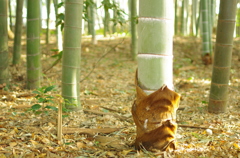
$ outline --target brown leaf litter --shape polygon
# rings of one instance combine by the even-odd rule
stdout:
[[[93,71],[86,79],[81,82],[81,100],[83,111],[64,113],[70,116],[63,118],[63,142],[58,141],[56,133],[57,121],[57,112],[48,109],[48,114],[43,114],[43,117],[27,110],[37,102],[31,91],[25,89],[25,62],[24,58],[17,67],[10,66],[10,70],[13,79],[8,91],[4,85],[0,86],[0,157],[49,157],[53,158],[68,157],[158,157],[177,157],[181,158],[202,157],[240,157],[240,123],[239,118],[240,114],[239,97],[239,82],[240,75],[238,71],[240,67],[239,58],[239,39],[235,40],[230,80],[228,108],[229,112],[219,115],[208,113],[207,109],[207,105],[210,87],[212,65],[206,66],[202,64],[201,57],[201,48],[200,39],[192,37],[174,37],[174,77],[175,91],[181,95],[180,108],[177,112],[177,120],[179,127],[177,131],[177,150],[173,152],[150,151],[135,151],[133,144],[136,136],[135,125],[132,118],[130,110],[135,97],[134,76],[137,63],[130,60],[130,42],[129,38],[126,37],[113,40],[99,40],[97,45],[92,45],[90,41],[83,40],[82,48],[81,77],[82,79],[95,67]],[[50,93],[55,97],[56,105],[59,103],[57,99],[61,91],[61,62],[47,72],[43,79],[43,86],[57,85],[57,91]],[[55,47],[53,43],[48,46],[42,46],[44,56],[43,68],[47,68],[51,65],[53,61],[50,50]],[[102,57],[108,50],[109,53]]]

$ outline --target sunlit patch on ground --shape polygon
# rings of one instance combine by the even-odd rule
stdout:
[[[201,57],[201,40],[193,37],[175,37],[174,42],[174,79],[175,91],[181,94],[180,108],[177,112],[177,120],[179,125],[177,138],[178,144],[178,149],[172,153],[158,151],[154,152],[142,151],[136,151],[132,144],[136,137],[135,129],[130,110],[135,97],[134,76],[137,65],[137,62],[131,61],[130,46],[130,39],[127,37],[115,38],[106,38],[102,41],[100,37],[97,45],[93,45],[90,40],[83,40],[82,48],[81,79],[85,79],[81,82],[81,103],[84,111],[79,112],[71,112],[68,117],[63,118],[63,128],[66,129],[62,144],[58,142],[56,134],[57,118],[57,112],[48,109],[48,114],[42,117],[27,110],[37,102],[32,92],[25,89],[26,70],[25,55],[21,63],[16,67],[10,66],[10,70],[12,77],[10,90],[0,89],[0,158],[3,153],[7,157],[33,157],[37,156],[42,157],[74,157],[78,156],[89,157],[177,157],[181,158],[194,157],[240,157],[240,124],[239,81],[240,75],[238,72],[240,67],[239,56],[239,45],[234,45],[232,69],[230,79],[229,93],[228,112],[224,114],[219,115],[208,113],[208,98],[210,89],[212,66],[206,66],[202,64]],[[61,94],[61,62],[51,69],[44,75],[42,85],[44,86],[57,85],[56,90],[50,93],[56,100],[55,106],[59,104],[57,95]],[[42,61],[43,69],[47,69],[55,60],[51,57],[51,49],[55,48],[55,44],[51,44],[47,47],[42,44],[42,50],[44,55]],[[80,134],[71,130],[73,129],[90,129]],[[105,134],[93,131],[102,130],[107,129]],[[10,53],[12,50],[12,41],[10,41]],[[23,53],[26,48],[23,44]],[[86,79],[85,77],[92,71],[92,72]]]

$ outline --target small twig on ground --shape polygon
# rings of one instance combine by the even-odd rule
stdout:
[[[85,79],[89,77],[96,67],[97,65],[101,60],[102,59],[113,50],[119,45],[122,44],[125,39],[124,37],[123,40],[119,43],[112,47],[110,48],[112,49],[110,49],[101,56],[93,66],[90,72],[84,77],[82,77],[84,78],[79,81],[81,82],[85,80]]]
[[[108,110],[112,112],[123,113],[121,111],[109,108],[104,106],[99,106],[102,108]]]
[[[47,70],[48,71],[51,69],[60,62],[62,58],[58,58],[50,67],[45,70],[43,70],[44,75],[46,72],[47,74]]]
[[[83,134],[94,135],[98,133],[100,133],[107,134],[112,133],[121,129],[123,128],[106,128],[96,129],[92,129],[76,128],[63,128],[63,132],[64,134],[79,133]]]
[[[99,128],[101,129],[93,128],[92,129],[86,128],[75,128],[67,127],[63,127],[62,132],[62,134],[69,134],[76,133],[83,134],[94,135],[98,133],[109,134],[122,129],[126,127],[118,128]],[[31,132],[42,133],[42,132],[46,133],[46,131],[52,133],[56,133],[58,132],[54,129],[50,129],[50,131],[48,127],[41,127],[43,128],[29,126],[26,126],[24,127],[28,130],[22,129],[20,129],[26,132]]]
[[[189,128],[193,128],[206,129],[210,129],[208,127],[204,127],[198,126],[188,125],[178,124],[178,127],[184,127]]]
[[[125,121],[129,119],[129,117],[122,116],[114,113],[111,113],[107,112],[109,113],[103,112],[102,112],[94,110],[84,110],[86,109],[83,110],[84,112],[93,113],[97,115],[111,115],[115,117],[121,119],[119,120],[124,120]]]
[[[196,126],[192,125],[188,125],[178,124],[178,127],[191,128],[205,129],[210,129],[216,131],[220,131],[222,130],[208,127]]]

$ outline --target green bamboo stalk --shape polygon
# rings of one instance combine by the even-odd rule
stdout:
[[[236,23],[236,37],[240,37],[240,8],[238,6],[237,10],[237,14]],[[237,6],[238,5],[240,4],[240,0],[238,0],[237,4],[238,2]]]
[[[238,8],[237,11],[237,16],[236,29],[236,37],[240,37],[240,8]]]
[[[182,13],[181,17],[182,15],[181,20],[181,34],[185,36],[188,34],[188,25],[187,27],[188,23],[188,7],[189,1],[187,0],[182,0]]]
[[[46,35],[46,44],[50,43],[49,42],[50,33],[49,29],[50,17],[50,10],[51,0],[46,0],[47,15],[47,19],[46,23],[47,21]]]
[[[192,0],[192,35],[195,36],[197,35],[197,25],[196,27],[197,23],[197,19],[198,7],[198,0]]]
[[[215,24],[216,18],[216,1],[215,0],[211,0],[211,13],[212,17],[211,15],[212,23],[212,28]]]
[[[209,43],[210,55],[212,55],[212,43],[211,38],[212,40],[212,34],[213,20],[213,13],[214,15],[213,10],[214,10],[212,0],[209,0],[208,3],[208,9],[209,13],[208,17],[209,21],[208,19],[209,23],[208,21],[209,33]]]
[[[218,113],[226,112],[227,110],[228,90],[229,80],[231,65],[232,56],[233,38],[234,29],[235,25],[235,21],[237,5],[237,0],[221,0],[220,3],[220,10],[218,18],[217,33],[216,43],[214,56],[214,60],[211,86],[209,99],[208,110],[209,112]]]
[[[136,22],[137,18],[137,1],[135,0],[130,0],[131,2],[131,15],[130,13],[131,19],[130,17],[131,21],[131,49],[132,59],[135,60],[136,60],[137,52],[138,48],[137,50],[137,20]]]
[[[41,60],[40,41],[41,22],[40,13],[40,0],[28,0],[27,3],[27,88],[30,89],[34,89],[39,87],[40,85],[41,79],[42,77],[41,64],[40,58]]]
[[[8,0],[9,14],[9,20],[10,30],[13,30],[13,26],[12,17],[12,11],[11,4],[11,0]]]
[[[139,4],[138,33],[139,37],[138,42],[139,51],[138,56],[138,71],[136,74],[137,79],[135,80],[136,84],[137,99],[134,102],[132,109],[133,118],[136,125],[136,130],[137,134],[135,144],[135,149],[139,149],[150,150],[148,149],[168,150],[175,149],[175,134],[177,129],[175,121],[179,100],[179,95],[168,89],[173,89],[173,73],[172,69],[173,57],[172,53],[174,24],[173,25],[174,10],[173,1],[165,0],[151,0],[151,4],[148,0],[139,0]],[[170,124],[165,124],[167,119]],[[161,122],[161,124],[154,124],[157,122]]]
[[[85,13],[87,17],[87,22],[88,34],[91,35],[92,33],[92,17],[91,10],[90,5],[91,7],[91,0],[90,2],[86,1],[86,3],[87,3],[85,7],[86,7],[86,13]]]
[[[57,47],[59,51],[62,51],[63,50],[62,41],[62,36],[61,27],[60,26],[56,26],[56,38],[57,42],[55,43],[57,43]],[[60,0],[53,0],[55,10],[56,20],[56,25],[57,23],[57,16],[59,12],[58,9],[59,11],[58,6],[58,4]]]
[[[174,4],[175,8],[174,13],[174,34],[177,35],[178,33],[178,22],[179,18],[178,13],[178,0],[175,0]]]
[[[92,38],[92,42],[93,44],[97,44],[96,34],[95,25],[95,14],[96,4],[94,2],[93,0],[93,3],[88,7],[90,7],[91,19],[91,24],[92,22],[91,27],[92,33],[91,31]]]
[[[104,37],[106,37],[106,36],[109,31],[109,26],[110,16],[109,9],[107,8],[111,7],[109,5],[111,4],[109,0],[103,0],[104,2],[104,16],[105,14],[104,21]]]
[[[7,85],[9,81],[8,63],[8,43],[8,33],[7,26],[8,28],[7,14],[8,0],[1,0],[0,3],[0,84],[6,83]]]
[[[104,18],[104,37],[108,36],[107,35],[108,32],[109,34],[109,22],[110,16],[109,12],[107,8],[104,8],[105,17]]]
[[[199,35],[200,37],[199,32],[202,32],[198,30],[201,30],[201,22],[200,22],[202,18],[201,12],[201,8],[202,4],[201,5],[201,0],[199,0],[200,2],[199,1],[198,13],[199,11],[199,16],[197,17],[196,26],[196,36],[199,37]]]
[[[65,20],[64,31],[64,38],[63,53],[62,74],[62,96],[63,96],[65,100],[67,100],[69,104],[65,104],[66,108],[73,109],[79,109],[81,104],[80,103],[80,72],[81,50],[82,20],[83,0],[65,0],[65,17],[64,22]],[[72,106],[72,105],[76,105],[77,106]]]
[[[117,10],[115,7],[113,10],[113,19],[116,19],[117,17]],[[112,34],[114,34],[117,30],[116,31],[116,26],[113,22],[112,29]],[[112,0],[113,5],[117,5],[117,2],[114,0]]]
[[[208,0],[201,0],[201,15],[202,19],[201,23],[202,29],[201,28],[202,32],[201,34],[202,36],[202,57],[207,56],[205,55],[210,55],[210,57],[212,53],[211,48],[211,40],[210,38],[211,34],[209,24],[210,24],[209,19],[210,14],[209,9],[209,5]]]
[[[15,31],[14,42],[13,55],[13,59],[12,64],[15,65],[19,63],[20,62],[21,54],[21,44],[22,28],[22,18],[23,2],[25,1],[21,0],[18,0],[17,3],[16,14]]]
[[[148,94],[149,94],[155,91],[165,84],[171,89],[173,89],[173,68],[172,64],[173,60],[172,50],[173,32],[174,28],[173,27],[173,2],[168,0],[152,0],[150,4],[147,0],[139,0],[138,37],[139,35],[138,44],[138,76],[139,86]]]

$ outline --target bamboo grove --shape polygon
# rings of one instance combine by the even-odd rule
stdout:
[[[9,60],[13,65],[17,65],[21,59],[21,44],[22,28],[26,28],[27,56],[26,74],[27,78],[26,82],[27,88],[32,89],[38,88],[41,84],[42,75],[40,36],[43,29],[41,22],[45,20],[46,30],[46,36],[45,43],[48,44],[50,31],[49,27],[51,22],[50,13],[55,13],[55,33],[57,41],[57,46],[59,54],[63,51],[63,59],[62,96],[66,99],[80,107],[79,94],[80,81],[79,79],[80,69],[79,64],[81,60],[81,35],[91,35],[92,39],[92,43],[97,44],[96,34],[101,34],[106,37],[115,34],[126,32],[131,36],[131,56],[132,60],[138,60],[138,79],[140,87],[151,93],[155,91],[163,85],[167,85],[170,89],[174,89],[173,82],[173,65],[172,42],[174,36],[196,36],[202,38],[202,54],[197,54],[205,65],[214,64],[213,75],[213,81],[211,87],[211,93],[215,92],[214,85],[222,84],[227,85],[228,75],[222,74],[226,77],[224,83],[217,83],[215,73],[219,75],[223,67],[229,67],[231,59],[231,47],[228,48],[228,57],[225,56],[218,60],[218,52],[220,45],[231,45],[231,36],[239,37],[240,8],[236,8],[238,1],[229,1],[224,3],[235,4],[230,13],[232,21],[231,26],[226,25],[220,21],[226,21],[222,17],[228,16],[224,9],[231,8],[222,6],[223,1],[207,0],[176,0],[170,3],[163,0],[150,4],[143,1],[139,1],[131,0],[122,2],[117,0],[88,0],[84,1],[78,0],[67,0],[63,2],[57,0],[35,1],[26,1],[22,0],[16,1],[15,8],[6,0],[2,0],[0,6],[1,14],[0,19],[1,23],[0,52],[0,84],[4,83],[9,84],[10,77],[8,72]],[[11,61],[9,57],[7,45],[9,33],[14,26],[14,51]],[[46,19],[43,20],[40,11],[45,7],[46,11]],[[213,38],[217,33],[216,49],[214,50]],[[226,59],[228,59],[228,65],[218,65],[218,64]],[[154,8],[154,3],[158,6],[162,6],[161,12]],[[221,27],[229,31],[223,35]],[[223,37],[227,37],[229,34],[228,41],[221,41]],[[218,94],[210,94],[210,100],[217,99],[212,97]],[[23,16],[23,9],[27,9],[27,14]],[[165,19],[164,23],[158,21],[160,19]],[[22,23],[25,17],[27,23]],[[72,8],[70,4],[76,4]],[[12,13],[16,15],[14,20]],[[228,92],[221,94],[226,96]],[[217,70],[218,67],[222,68],[221,70]],[[212,107],[211,100],[209,106]],[[236,25],[234,20],[236,16]],[[68,39],[74,39],[72,42]],[[82,28],[85,24],[87,27]],[[83,24],[81,18],[84,19]],[[215,53],[213,60],[213,52]],[[223,97],[220,96],[219,101]],[[8,24],[8,17],[10,23]]]

